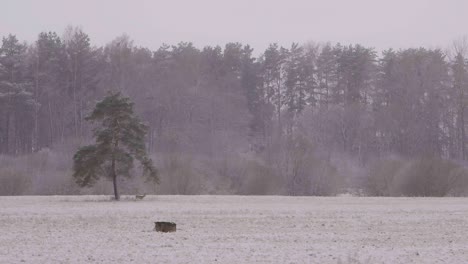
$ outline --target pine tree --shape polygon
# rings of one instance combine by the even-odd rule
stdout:
[[[85,119],[94,123],[99,121],[100,125],[94,131],[94,136],[96,140],[96,144],[86,146],[79,149],[74,156],[74,172],[73,176],[79,186],[84,187],[91,186],[102,176],[112,179],[113,183],[115,199],[119,200],[119,195],[117,185],[117,177],[121,175],[129,177],[135,158],[139,161],[143,168],[143,174],[147,176],[149,180],[159,184],[158,172],[151,160],[147,155],[145,148],[144,138],[148,128],[134,115],[133,108],[133,104],[128,97],[124,97],[119,93],[114,93],[109,95],[101,101],[97,103],[92,113]]]
[[[464,57],[462,53],[458,52],[453,63],[452,62],[453,87],[456,92],[457,103],[456,101],[457,122],[457,126],[458,130],[457,137],[458,142],[462,160],[466,160],[466,148],[465,143],[466,139],[465,122],[465,111],[467,103],[466,92],[468,85],[468,75],[466,62]]]
[[[26,46],[20,43],[14,34],[3,38],[0,48],[0,154],[17,154],[30,152],[32,148],[31,141],[33,128],[31,126],[34,115],[34,111],[38,106],[37,102],[35,101],[31,92],[31,85],[24,62],[26,54]]]
[[[68,85],[67,76],[67,57],[62,39],[54,32],[42,32],[39,35],[35,45],[31,47],[27,62],[32,74],[34,98],[40,106],[36,108],[34,119],[34,128],[33,149],[40,149],[47,146],[49,148],[57,141],[59,136],[64,133],[60,133],[60,128],[65,127],[65,123],[67,114],[63,110],[66,106],[71,105],[68,101],[65,87]]]

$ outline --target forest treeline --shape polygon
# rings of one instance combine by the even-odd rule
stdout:
[[[33,43],[22,42],[14,35],[3,36],[0,51],[0,166],[0,194],[73,194],[82,192],[71,183],[71,156],[78,146],[90,141],[93,128],[84,120],[96,103],[110,91],[119,91],[131,98],[140,117],[149,127],[147,147],[161,171],[160,193],[189,194],[204,193],[312,195],[330,195],[350,191],[376,195],[465,195],[468,189],[468,177],[464,165],[468,155],[466,145],[466,120],[468,101],[468,47],[461,42],[447,53],[439,49],[417,48],[384,51],[378,54],[375,49],[359,45],[323,44],[293,44],[286,48],[273,43],[256,57],[251,46],[237,43],[199,48],[184,42],[174,45],[162,45],[157,51],[138,46],[125,34],[100,47],[92,45],[90,38],[81,28],[68,27],[63,34],[43,31]],[[141,182],[126,183],[128,193],[155,190]],[[89,192],[108,192],[107,188],[98,186]]]

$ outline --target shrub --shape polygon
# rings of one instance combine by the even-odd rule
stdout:
[[[395,188],[397,183],[398,173],[400,173],[405,166],[409,163],[398,159],[393,158],[389,159],[380,160],[371,166],[369,170],[369,174],[365,183],[366,183],[365,189],[367,194],[373,196],[394,196],[398,195],[399,191]]]
[[[0,171],[0,195],[12,196],[13,195],[20,195],[27,194],[31,182],[29,178],[22,172],[9,168],[2,168]]]
[[[254,160],[249,160],[243,165],[246,167],[246,171],[242,186],[239,191],[240,194],[249,195],[276,195],[284,193],[284,180],[269,166],[267,166],[258,161]]]
[[[468,186],[468,170],[455,162],[438,158],[427,157],[409,161],[405,161],[397,159],[391,159],[381,160],[374,164],[369,171],[366,189],[369,195],[384,196],[454,196],[467,194]]]
[[[401,187],[402,195],[411,196],[446,196],[453,192],[457,188],[463,187],[461,185],[468,175],[467,170],[454,162],[437,158],[422,158],[412,162],[404,174],[405,176],[402,183],[403,183]]]
[[[181,195],[198,194],[202,192],[201,187],[201,180],[200,176],[197,172],[196,168],[192,164],[192,160],[181,155],[175,154],[170,154],[164,158],[163,164],[161,168],[162,181],[161,182],[161,189],[163,193],[176,194]]]

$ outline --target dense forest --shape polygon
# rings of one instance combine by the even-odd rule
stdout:
[[[124,193],[219,194],[337,195],[341,194],[433,196],[464,195],[468,193],[466,130],[468,100],[468,46],[459,41],[446,51],[440,49],[416,48],[378,52],[373,48],[357,45],[294,43],[286,48],[273,43],[261,53],[242,43],[229,43],[223,46],[197,48],[191,43],[162,45],[157,51],[135,45],[129,36],[123,34],[102,47],[94,46],[86,33],[80,28],[68,27],[63,34],[43,31],[32,44],[23,42],[14,35],[3,36],[0,50],[0,194],[50,194],[111,193],[111,186],[105,182],[90,189],[79,190],[71,178],[72,155],[78,147],[91,141],[92,127],[85,119],[97,102],[110,91],[119,91],[133,99],[138,116],[148,125],[147,149],[160,169],[161,185],[154,187],[137,180],[126,180]]]

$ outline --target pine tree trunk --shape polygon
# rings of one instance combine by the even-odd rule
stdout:
[[[32,151],[37,151],[38,149],[39,135],[38,137],[39,131],[39,124],[38,120],[39,116],[39,107],[36,106],[34,110],[34,128],[32,136]],[[39,102],[39,56],[38,54],[36,58],[35,79],[35,92],[34,96],[36,103]]]
[[[117,183],[117,178],[115,174],[113,177],[113,182],[114,192],[115,200],[120,200],[120,197],[118,192]]]
[[[282,127],[281,110],[282,103],[281,98],[281,83],[278,79],[277,84],[277,97],[278,95],[276,109],[277,113],[278,123],[278,135],[281,139],[282,135]]]
[[[117,184],[117,177],[115,169],[115,159],[113,159],[112,162],[112,172],[113,184],[115,199],[116,200],[118,201],[120,198],[118,191]]]
[[[49,118],[49,142],[48,146],[52,146],[53,142],[55,141],[55,137],[56,133],[54,128],[57,127],[53,125],[53,116],[52,111],[51,102],[50,98],[48,98],[48,102]]]
[[[115,175],[112,178],[112,180],[114,184],[114,196],[116,201],[120,200],[119,190],[118,192],[117,187],[117,175],[113,174]]]
[[[74,58],[73,75],[73,95],[74,113],[74,127],[75,139],[78,138],[78,121],[77,98],[77,90],[76,92],[77,86],[77,62],[76,53]]]
[[[6,116],[6,120],[5,118],[6,123],[5,136],[5,153],[7,154],[11,154],[10,151],[10,117],[10,113],[7,113]]]
[[[113,182],[114,191],[115,199],[116,200],[118,201],[120,198],[118,191],[117,184],[116,164],[115,153],[116,149],[118,148],[119,142],[116,136],[114,136],[115,139],[113,152],[112,155],[112,162],[111,166]]]
[[[466,138],[465,131],[465,125],[464,114],[464,110],[465,110],[463,106],[462,105],[460,112],[460,119],[461,137],[461,147],[462,159],[463,161],[466,159],[466,155],[465,138]]]

